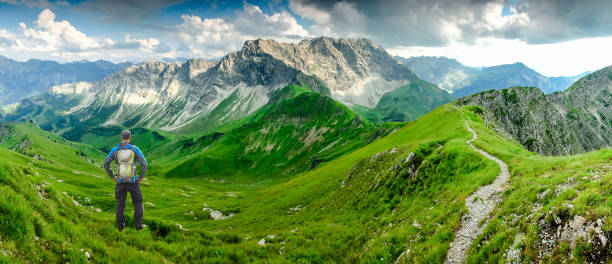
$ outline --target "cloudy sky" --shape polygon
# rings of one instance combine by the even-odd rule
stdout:
[[[347,1],[286,0],[264,1],[255,0],[237,1],[131,0],[91,0],[69,1],[37,0],[0,0],[0,55],[21,61],[33,58],[61,61],[90,60],[104,59],[115,62],[149,60],[162,58],[191,57],[215,58],[240,48],[245,40],[263,37],[289,42],[321,36],[370,38],[393,54],[407,57],[424,55],[454,58],[468,66],[485,66],[521,62],[547,76],[574,75],[612,65],[612,1],[530,0],[453,0],[441,1],[425,0]]]

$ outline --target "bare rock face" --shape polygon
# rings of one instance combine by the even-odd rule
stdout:
[[[273,92],[289,84],[307,85],[316,91],[347,103],[374,107],[384,94],[408,83],[417,77],[380,47],[365,39],[334,39],[323,37],[293,44],[261,39],[246,41],[242,50],[230,53],[218,61],[210,62],[199,59],[193,59],[183,63],[152,62],[132,67],[111,75],[99,82],[90,83],[82,82],[56,86],[43,95],[21,101],[18,105],[5,108],[4,119],[8,121],[34,119],[42,128],[57,129],[77,124],[94,125],[113,125],[150,127],[172,130],[180,129],[193,123],[220,123],[227,122],[246,116],[267,103]]]
[[[263,40],[247,41],[243,50],[251,50],[268,54],[288,65],[308,75],[314,75],[323,80],[326,85],[330,90],[333,97],[344,102],[374,107],[384,93],[394,90],[398,87],[408,83],[416,77],[412,72],[401,65],[381,47],[366,39],[334,39],[326,37],[311,40],[304,40],[297,44],[278,43],[270,40]]]
[[[598,219],[594,221],[588,221],[584,216],[578,215],[571,217],[567,215],[549,217],[553,214],[550,211],[547,215],[550,220],[543,218],[538,221],[538,225],[541,231],[539,235],[542,238],[538,244],[540,258],[552,255],[555,248],[561,243],[567,243],[571,249],[575,249],[580,244],[586,244],[590,245],[590,249],[586,256],[588,263],[608,263],[610,245],[608,240],[610,239],[610,233],[603,230],[605,223],[603,219]]]
[[[458,105],[479,105],[487,111],[483,114],[486,121],[518,141],[529,150],[546,155],[560,155],[580,153],[610,146],[612,139],[612,80],[612,66],[585,76],[565,91],[546,95],[536,87],[517,87],[501,90],[484,92],[457,100]]]

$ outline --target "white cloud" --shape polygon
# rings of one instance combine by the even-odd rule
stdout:
[[[19,23],[19,29],[22,33],[22,38],[20,42],[21,49],[28,50],[32,50],[53,52],[60,51],[79,51],[97,49],[109,44],[109,40],[100,40],[88,37],[73,26],[67,20],[59,21],[55,21],[55,15],[50,9],[45,9],[39,14],[38,19],[34,22],[36,26],[30,29],[25,23]]]
[[[224,55],[228,52],[240,49],[244,42],[249,39],[262,38],[268,38],[275,39],[279,41],[296,41],[308,37],[313,37],[307,30],[303,28],[291,14],[285,11],[269,15],[262,12],[258,6],[249,4],[245,2],[241,11],[237,12],[236,19],[232,20],[220,18],[204,18],[194,15],[182,15],[183,23],[176,26],[178,36],[182,41],[181,47],[185,47],[188,53],[193,53],[206,57],[216,57]]]
[[[245,2],[244,4],[243,11],[238,13],[234,23],[238,31],[245,35],[274,37],[281,38],[304,38],[309,36],[309,34],[296,20],[292,15],[285,11],[279,13],[275,13],[271,15],[264,14],[259,7]]]
[[[157,38],[137,38],[127,34],[123,40],[117,41],[107,38],[90,37],[76,28],[67,20],[58,21],[55,14],[49,9],[44,9],[38,16],[31,27],[22,22],[19,25],[17,33],[0,28],[0,50],[10,52],[13,58],[18,59],[40,58],[45,59],[55,59],[61,61],[87,59],[107,59],[107,57],[118,58],[122,56],[126,58],[147,58],[159,56],[170,55],[171,50],[165,43],[161,43]]]
[[[324,11],[319,9],[319,8],[312,4],[306,4],[302,2],[304,1],[298,0],[289,1],[289,8],[295,13],[303,17],[311,20],[315,22],[320,24],[327,23],[330,19],[330,14]]]
[[[492,31],[504,29],[504,28],[516,26],[517,27],[524,27],[529,25],[530,19],[528,13],[519,13],[516,8],[510,6],[510,14],[503,15],[503,10],[504,6],[503,2],[491,2],[493,3],[488,3],[485,7],[483,18],[484,22],[484,26],[487,30]]]
[[[188,52],[192,52],[202,56],[220,56],[229,50],[235,50],[245,38],[236,32],[233,25],[220,18],[207,18],[203,20],[198,16],[192,15],[182,15],[183,23],[177,26],[179,36],[187,48]]]
[[[445,46],[436,47],[414,46],[410,47],[398,46],[386,50],[392,54],[404,57],[419,56],[443,56],[456,59],[463,64],[476,67],[522,62],[529,67],[546,76],[572,76],[588,71],[593,71],[608,66],[612,64],[612,53],[606,52],[612,45],[612,36],[602,38],[588,38],[570,41],[548,44],[529,44],[524,41],[495,38],[481,38],[470,44],[455,42]]]
[[[328,9],[323,9],[311,4],[306,4],[301,0],[290,0],[289,5],[290,9],[295,13],[303,17],[316,22],[316,24],[310,27],[310,31],[317,35],[322,35],[334,37],[368,37],[367,28],[367,17],[362,11],[358,10],[356,4],[343,1],[335,3]]]
[[[125,35],[124,41],[128,44],[133,44],[135,48],[136,47],[142,50],[150,53],[155,52],[157,48],[160,44],[159,40],[155,38],[141,39],[135,38],[128,34],[129,35]]]

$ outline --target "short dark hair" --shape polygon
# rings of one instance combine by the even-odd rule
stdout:
[[[121,139],[125,140],[130,139],[131,135],[131,132],[128,130],[123,130],[121,133]]]

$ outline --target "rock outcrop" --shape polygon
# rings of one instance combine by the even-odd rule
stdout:
[[[560,155],[580,153],[610,146],[612,139],[612,87],[612,65],[582,78],[564,92],[559,92],[546,95],[536,87],[515,87],[502,90],[488,91],[456,100],[459,105],[479,105],[486,110],[483,115],[489,124],[505,134],[509,135],[528,149],[544,155]]]

